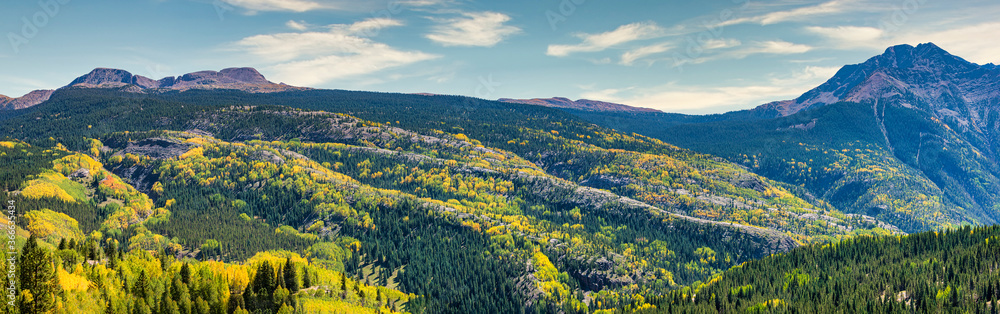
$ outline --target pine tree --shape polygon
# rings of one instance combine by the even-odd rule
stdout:
[[[32,234],[23,248],[18,269],[19,287],[22,292],[17,301],[17,307],[24,313],[46,313],[54,308],[57,296],[60,289],[54,266],[48,252],[38,245],[38,239]]]
[[[302,283],[302,288],[309,288],[313,285],[312,284],[311,278],[307,267],[303,267],[302,272],[302,279],[303,285]]]
[[[188,263],[184,263],[180,270],[181,281],[185,284],[190,284],[191,272],[190,267]]]
[[[342,273],[341,274],[341,291],[346,291],[347,289],[346,275]]]
[[[295,265],[291,262],[290,258],[286,258],[284,269],[283,268],[284,287],[288,289],[292,294],[296,293],[300,289],[297,276],[297,271]]]
[[[150,290],[148,279],[145,270],[142,270],[139,276],[133,286],[132,291],[134,296],[140,299],[146,299],[148,294]]]

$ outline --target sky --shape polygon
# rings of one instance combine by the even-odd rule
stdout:
[[[842,65],[860,63],[893,45],[932,42],[951,53],[976,63],[1000,63],[1000,1],[992,0],[839,0],[817,1],[706,0],[702,1],[606,0],[176,0],[9,0],[0,4],[0,59],[0,94],[17,97],[32,90],[58,88],[97,67],[118,68],[155,79],[197,71],[249,66],[257,69],[271,81],[316,88],[463,95],[488,99],[565,97],[591,99],[690,114],[716,113],[749,108],[772,101],[791,99],[829,79]]]

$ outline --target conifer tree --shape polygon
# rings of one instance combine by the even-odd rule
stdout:
[[[20,295],[17,301],[17,307],[24,313],[47,313],[54,308],[58,292],[61,290],[49,252],[39,246],[36,236],[32,234],[22,249],[18,271]]]
[[[184,263],[180,270],[181,281],[185,284],[190,284],[191,272],[190,267],[188,263]]]
[[[285,267],[284,265],[283,271],[284,287],[294,294],[300,289],[297,276],[297,271],[295,266],[290,259],[291,258],[286,258]]]

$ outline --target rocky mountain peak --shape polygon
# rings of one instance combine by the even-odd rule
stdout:
[[[92,85],[97,86],[111,83],[112,84],[117,83],[132,84],[134,81],[134,76],[129,72],[121,69],[101,68],[96,68],[87,74],[79,77],[72,81],[69,86],[80,84]]]
[[[23,96],[17,98],[13,98],[2,95],[0,95],[0,109],[21,109],[31,107],[47,100],[51,97],[53,90],[34,90]]]
[[[895,68],[928,71],[961,72],[968,71],[976,68],[979,66],[951,54],[932,43],[924,43],[917,46],[903,45],[899,45],[890,47],[881,55],[872,58],[863,64],[867,68]]]
[[[230,89],[256,93],[264,93],[294,90],[303,90],[308,88],[298,87],[270,82],[256,69],[249,67],[235,67],[224,69],[220,71],[202,71],[190,73],[177,77],[170,76],[156,80],[139,75],[135,75],[126,70],[110,68],[96,68],[88,73],[75,79],[65,87],[92,88],[117,88],[128,86],[124,91],[141,93],[171,91],[182,91],[192,89]],[[49,99],[54,90],[36,90],[22,97],[14,98],[0,95],[0,109],[21,109],[36,105]]]
[[[917,95],[936,95],[949,94],[964,89],[971,94],[982,95],[983,84],[989,85],[989,80],[982,80],[983,76],[996,69],[995,65],[981,66],[951,54],[932,43],[924,43],[916,46],[906,45],[898,45],[887,48],[883,54],[875,56],[862,63],[844,66],[829,80],[792,101],[778,102],[763,105],[753,110],[764,112],[775,112],[782,116],[790,115],[803,110],[843,101],[861,102],[881,98],[885,95],[899,95],[911,92]],[[976,96],[968,100],[978,101]]]
[[[237,68],[227,68],[220,71],[221,75],[240,81],[248,83],[260,84],[264,84],[271,83],[260,73],[256,69],[249,67],[241,67]]]

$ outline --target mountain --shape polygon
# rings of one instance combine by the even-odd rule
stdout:
[[[250,279],[263,270],[258,255],[302,257],[301,264],[318,277],[310,289],[283,300],[310,304],[325,300],[372,306],[374,290],[353,289],[340,280],[385,290],[382,295],[414,294],[401,306],[407,311],[482,313],[587,311],[587,295],[600,294],[605,301],[647,290],[664,290],[700,281],[740,263],[815,242],[826,242],[849,235],[898,233],[896,227],[868,216],[843,213],[808,196],[802,188],[770,180],[724,159],[687,150],[648,137],[622,133],[592,124],[557,108],[460,97],[311,89],[259,94],[235,89],[192,89],[168,93],[131,83],[151,84],[124,72],[101,70],[57,91],[43,104],[0,115],[0,162],[21,167],[0,167],[0,183],[27,217],[20,235],[34,234],[52,251],[66,257],[59,281],[98,285],[97,279],[70,276],[69,271],[93,266],[56,246],[61,240],[90,243],[103,250],[82,252],[100,269],[112,269],[114,279],[135,284],[141,275],[109,263],[153,265],[164,271],[145,275],[162,285],[186,260],[219,260],[199,265],[199,275],[214,264],[213,274],[225,272],[233,290],[199,297],[235,307],[261,297]],[[104,296],[91,290],[65,292],[74,300],[94,300],[99,312],[105,304],[139,304],[137,288]],[[175,296],[158,293],[142,302],[168,306]],[[281,259],[271,267],[289,269]]]
[[[136,86],[138,91],[149,90],[158,91],[173,90],[182,91],[192,89],[232,89],[258,93],[263,93],[305,89],[282,84],[276,84],[269,81],[254,68],[229,68],[218,71],[202,71],[190,73],[177,77],[166,77],[158,80],[154,80],[143,76],[134,75],[127,71],[118,69],[98,68],[85,75],[79,77],[71,82],[67,87],[101,87],[105,88],[132,85]]]
[[[879,217],[909,232],[966,224],[990,224],[1000,221],[1000,167],[997,124],[1000,97],[1000,70],[993,66],[981,66],[964,60],[928,43],[916,46],[895,46],[861,64],[844,66],[831,80],[793,100],[771,103],[754,109],[720,115],[676,117],[659,114],[636,114],[572,112],[595,123],[622,131],[648,135],[688,149],[724,157],[770,179],[805,187],[809,193],[841,210]]]
[[[257,93],[266,93],[308,89],[284,84],[276,84],[269,81],[255,69],[247,67],[241,68],[229,68],[218,71],[201,71],[187,74],[177,77],[167,77],[157,80],[138,75],[134,75],[127,71],[119,69],[97,68],[86,74],[75,79],[68,85],[64,87],[107,88],[133,86],[123,91],[132,92],[152,92],[183,91],[193,89],[231,89]],[[36,90],[18,98],[11,98],[0,94],[0,109],[11,110],[22,109],[34,106],[48,100],[54,90]]]
[[[601,310],[697,312],[766,310],[787,302],[792,309],[808,302],[858,311],[861,298],[906,286],[913,309],[926,309],[924,302],[949,311],[964,300],[982,300],[987,281],[969,279],[986,268],[966,262],[985,253],[997,230],[982,228],[898,238],[898,234],[1000,222],[1000,167],[987,151],[988,137],[935,115],[937,103],[918,102],[916,93],[853,98],[776,117],[745,113],[702,116],[676,115],[585,100],[549,99],[504,102],[457,96],[306,89],[271,83],[251,68],[234,68],[153,80],[116,69],[97,69],[52,92],[45,102],[0,114],[0,165],[0,203],[15,204],[23,217],[14,229],[23,268],[41,276],[23,276],[21,301],[35,299],[86,312],[267,312],[343,312],[516,313],[520,312],[587,313]],[[931,64],[943,74],[963,69],[923,53],[921,61],[882,62],[871,77],[885,78]],[[897,90],[905,85],[872,84],[866,90]],[[880,279],[855,284],[866,273]],[[957,265],[976,266],[946,273]],[[898,272],[912,281],[882,272]]]
[[[21,97],[15,98],[11,98],[0,94],[0,108],[8,110],[24,109],[38,104],[48,100],[54,90],[35,90]]]
[[[583,110],[581,111],[596,111],[603,112],[607,111],[614,112],[660,112],[659,110],[629,106],[620,104],[605,102],[584,99],[580,99],[575,101],[566,98],[558,97],[553,98],[517,99],[502,98],[497,101],[503,102],[527,104],[557,108]]]
[[[793,100],[770,103],[753,110],[762,111],[775,111],[783,117],[804,110],[843,101],[859,102],[892,101],[911,106],[927,106],[924,108],[940,118],[946,116],[955,117],[960,111],[972,119],[962,123],[982,127],[989,123],[987,115],[982,115],[987,108],[1000,102],[1000,71],[992,64],[981,66],[952,55],[932,43],[925,43],[917,46],[901,45],[890,47],[881,55],[873,57],[863,63],[845,66],[826,82]]]

